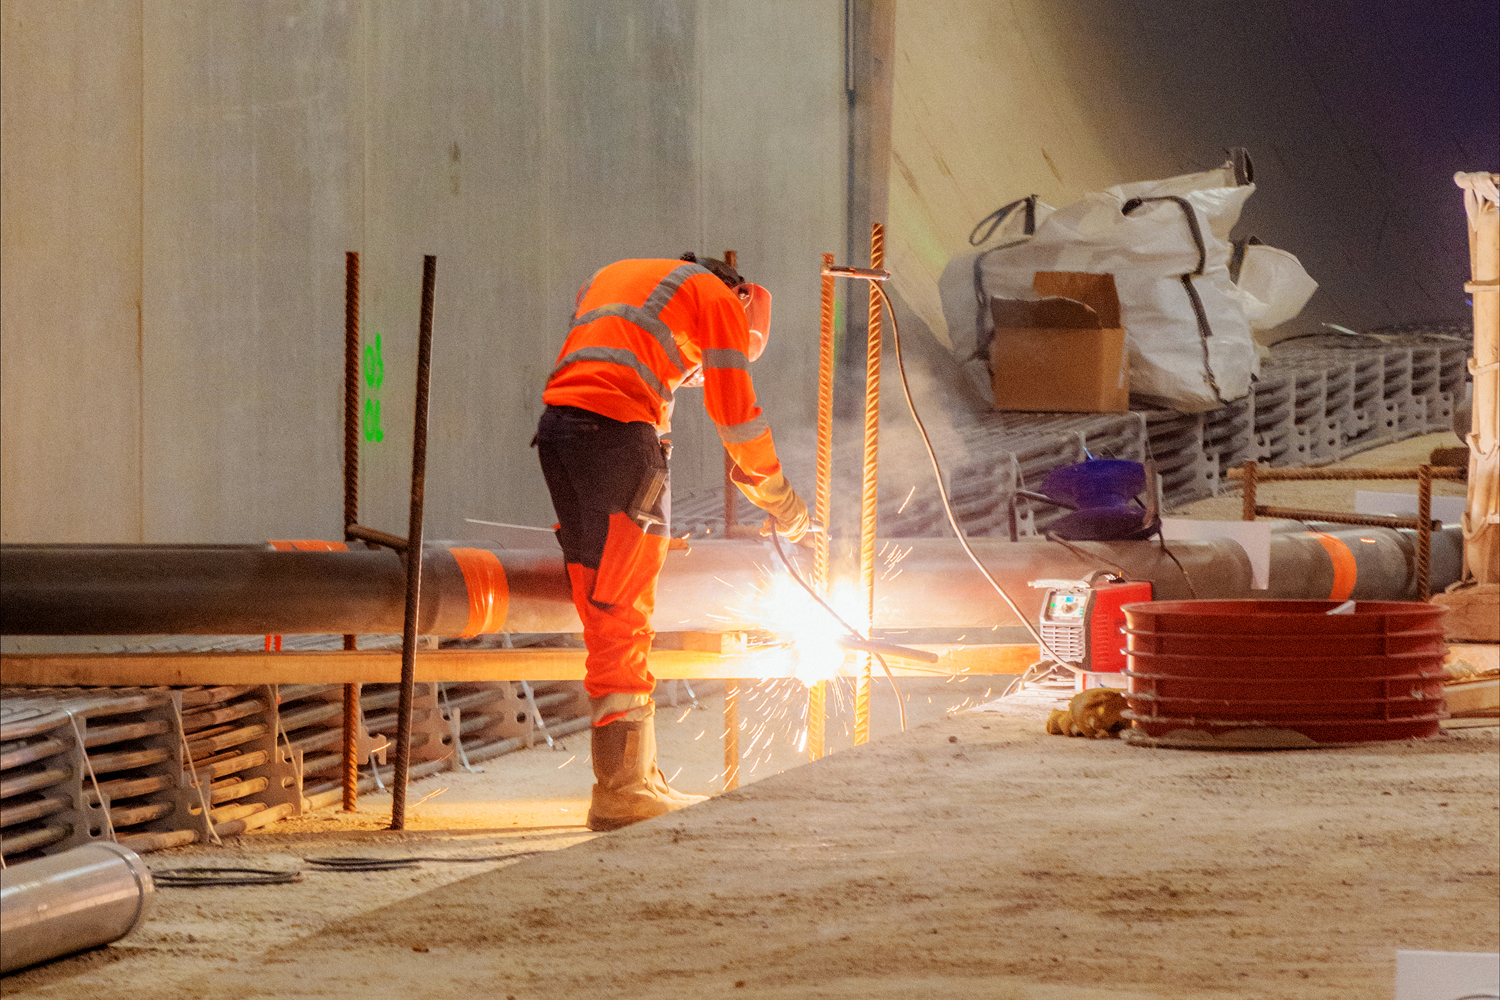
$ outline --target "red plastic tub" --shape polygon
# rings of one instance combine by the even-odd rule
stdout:
[[[1174,746],[1276,747],[1428,737],[1438,733],[1443,711],[1441,607],[1413,602],[1357,602],[1352,613],[1328,615],[1340,602],[1247,600],[1243,601],[1163,601],[1126,605],[1129,717],[1135,726],[1127,735],[1135,742]]]
[[[1352,614],[1328,615],[1341,602],[1327,601],[1245,599],[1241,600],[1163,601],[1144,602],[1124,606],[1129,627],[1147,632],[1214,635],[1222,639],[1236,636],[1251,640],[1261,635],[1306,635],[1313,636],[1379,634],[1439,630],[1444,608],[1419,602],[1359,601]]]
[[[1445,648],[1443,631],[1438,629],[1393,633],[1341,635],[1256,635],[1253,651],[1238,653],[1224,652],[1221,636],[1212,634],[1183,634],[1127,630],[1127,653],[1146,654],[1182,654],[1199,657],[1205,648],[1218,648],[1217,656],[1283,657],[1332,656],[1381,656],[1411,653],[1443,654]]]
[[[1255,705],[1287,705],[1304,712],[1310,706],[1318,706],[1330,715],[1348,715],[1357,710],[1341,706],[1387,703],[1408,700],[1431,703],[1443,699],[1442,677],[1417,674],[1386,678],[1335,678],[1307,680],[1221,678],[1205,682],[1203,678],[1132,674],[1131,695],[1167,703],[1199,703],[1237,712],[1249,712]]]
[[[1440,673],[1444,652],[1436,650],[1432,652],[1403,653],[1387,656],[1336,656],[1320,655],[1269,657],[1247,656],[1228,656],[1220,654],[1158,654],[1131,652],[1128,656],[1128,669],[1140,673],[1188,677],[1258,679],[1318,679],[1337,676],[1375,678],[1416,673]]]

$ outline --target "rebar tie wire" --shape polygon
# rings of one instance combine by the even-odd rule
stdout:
[[[66,713],[73,727],[86,770],[103,813],[105,828],[111,842],[118,842],[116,833],[113,826],[109,807],[100,789],[96,774],[88,755],[83,730],[79,723],[74,710],[68,709]],[[179,715],[179,734],[181,728]]]
[[[211,814],[211,807],[203,788],[191,755],[181,711],[175,698],[171,702],[177,722],[177,728],[185,761],[191,777],[191,783],[198,796],[209,838],[214,844],[222,846],[222,840],[217,833]]]

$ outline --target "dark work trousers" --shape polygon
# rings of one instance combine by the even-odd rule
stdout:
[[[633,513],[630,509],[644,487],[656,474],[668,472],[666,452],[653,426],[644,422],[620,422],[580,408],[548,405],[539,421],[537,440],[540,463],[559,523],[558,535],[566,560],[598,571],[610,524],[610,515],[620,512]],[[670,520],[670,479],[662,481],[660,495],[648,510],[663,523],[647,526],[647,533],[666,537]]]

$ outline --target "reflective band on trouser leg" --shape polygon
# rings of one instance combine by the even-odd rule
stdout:
[[[508,584],[503,566],[494,551],[471,548],[454,548],[449,550],[460,568],[468,595],[470,613],[466,627],[460,637],[466,637],[502,631],[508,610]]]
[[[647,706],[651,704],[650,694],[635,692],[617,692],[590,700],[592,726],[604,726],[622,719],[629,721],[644,721]]]
[[[276,551],[348,551],[347,543],[339,541],[307,540],[272,540],[268,542]]]
[[[1335,601],[1346,601],[1354,590],[1357,580],[1357,565],[1354,555],[1343,541],[1331,535],[1314,532],[1309,532],[1320,543],[1329,556],[1333,571],[1333,582],[1328,599]]]

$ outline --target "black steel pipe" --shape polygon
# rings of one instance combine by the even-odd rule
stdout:
[[[0,633],[41,635],[395,633],[403,630],[404,576],[400,557],[388,550],[278,551],[262,547],[44,546],[0,544]],[[1193,585],[1154,541],[1112,543],[972,540],[977,553],[1029,616],[1040,610],[1041,592],[1026,587],[1034,579],[1077,579],[1093,569],[1124,568],[1132,578],[1151,580],[1160,599],[1262,597],[1327,598],[1335,586],[1335,568],[1326,547],[1312,534],[1289,530],[1271,535],[1271,590],[1253,591],[1248,556],[1229,540],[1174,541],[1169,544]],[[463,635],[472,617],[468,587],[450,548],[490,549],[503,570],[505,610],[485,632],[579,632],[560,550],[497,550],[491,542],[475,541],[426,544],[418,623],[420,635]],[[765,543],[748,541],[695,542],[689,551],[671,551],[659,581],[655,627],[661,631],[729,631],[763,626],[754,601],[758,585],[784,571]],[[1016,626],[1014,617],[950,539],[893,539],[879,544],[910,552],[878,578],[874,628]],[[1326,527],[1326,536],[1347,549],[1357,574],[1353,596],[1359,599],[1416,599],[1416,533],[1389,529]],[[1451,526],[1432,535],[1431,577],[1434,593],[1459,578],[1462,532]]]

